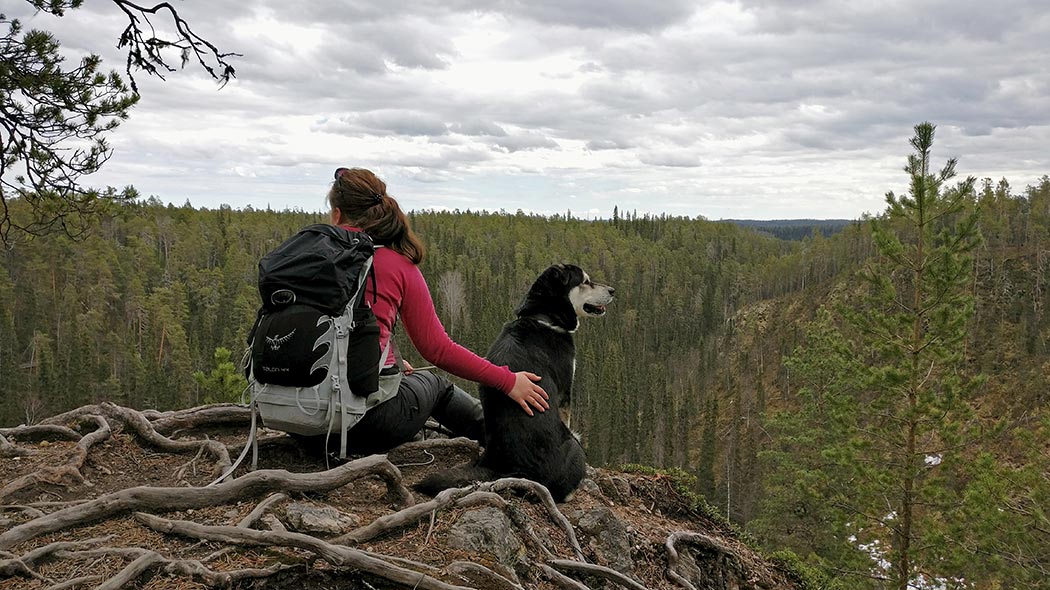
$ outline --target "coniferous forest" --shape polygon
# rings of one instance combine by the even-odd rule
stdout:
[[[622,212],[600,221],[506,213],[414,212],[410,220],[429,250],[422,267],[444,325],[454,339],[482,355],[537,274],[552,262],[575,263],[618,291],[606,317],[584,322],[577,335],[578,365],[572,412],[592,465],[644,464],[688,471],[709,501],[771,548],[786,548],[825,574],[829,588],[894,588],[892,566],[872,567],[881,559],[896,565],[903,541],[913,541],[911,560],[928,560],[931,581],[958,571],[959,587],[1045,587],[1050,565],[1050,505],[1047,384],[1050,365],[1050,177],[1021,190],[988,179],[969,190],[942,188],[955,207],[927,226],[909,226],[909,217],[893,208],[830,234],[814,230],[798,241],[730,223]],[[244,383],[237,370],[258,302],[255,268],[260,257],[304,225],[326,219],[318,213],[166,205],[153,198],[123,205],[76,241],[56,236],[13,242],[0,258],[0,427],[31,422],[80,405],[105,401],[138,408],[170,409],[238,399]],[[927,289],[931,274],[907,277],[908,247],[926,232],[950,279]],[[919,496],[911,524],[927,532],[903,534],[893,502],[904,490],[902,476]],[[924,356],[906,346],[895,352],[887,341],[941,330],[946,335],[918,345]],[[920,302],[915,315],[903,319],[892,314],[912,300]],[[409,360],[425,365],[401,334],[399,347]],[[974,220],[967,242],[952,239],[966,219]],[[909,391],[916,402],[901,409],[891,401]],[[902,448],[898,439],[910,426],[917,439]],[[966,468],[942,473],[941,465],[962,464]],[[922,397],[934,383],[938,399]]]

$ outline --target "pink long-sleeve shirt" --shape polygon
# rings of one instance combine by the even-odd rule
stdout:
[[[449,337],[436,313],[430,291],[420,270],[408,258],[388,247],[376,248],[373,262],[377,288],[373,289],[373,282],[368,280],[366,290],[366,301],[371,304],[380,328],[380,346],[385,348],[391,336],[392,326],[399,315],[404,330],[419,353],[429,362],[454,375],[508,392],[514,388],[515,376],[507,366],[497,366],[456,343]],[[386,365],[393,365],[393,350]]]

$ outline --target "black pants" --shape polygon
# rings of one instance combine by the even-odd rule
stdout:
[[[348,453],[359,455],[381,453],[413,439],[422,429],[428,418],[433,417],[456,436],[465,436],[481,442],[484,432],[484,422],[480,402],[453,384],[446,378],[427,371],[417,371],[402,377],[397,395],[371,409],[348,432]],[[324,436],[314,437],[298,437],[308,446],[319,450],[324,448]],[[338,452],[340,441],[339,433],[333,433],[328,439],[328,450]]]

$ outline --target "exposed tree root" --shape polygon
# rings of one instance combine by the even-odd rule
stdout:
[[[96,415],[81,416],[81,420],[96,423],[96,430],[86,435],[82,436],[70,456],[64,464],[52,467],[46,467],[28,474],[9,483],[0,490],[0,502],[23,489],[42,483],[57,485],[72,485],[84,482],[84,477],[81,470],[90,449],[93,445],[111,436],[111,430],[105,419]]]
[[[460,561],[455,561],[445,568],[446,572],[462,577],[469,580],[476,581],[479,588],[484,588],[490,590],[524,590],[521,585],[514,582],[488,568],[476,563]]]
[[[136,513],[135,518],[147,526],[159,532],[228,543],[290,547],[310,551],[336,567],[351,567],[381,578],[410,587],[425,590],[469,590],[469,587],[452,585],[441,581],[427,574],[407,569],[391,562],[378,555],[340,545],[332,544],[308,535],[293,533],[266,532],[230,526],[208,526],[186,521],[174,521],[143,513]]]
[[[12,443],[4,436],[0,433],[0,458],[8,458],[26,456],[33,454],[33,450],[18,447]]]
[[[540,564],[540,569],[549,579],[560,587],[569,590],[592,590],[588,586],[563,574],[546,564]]]
[[[715,554],[729,558],[739,563],[744,563],[745,559],[733,548],[714,537],[697,532],[679,531],[670,534],[664,543],[668,556],[668,566],[666,572],[667,577],[687,590],[697,590],[696,586],[678,572],[678,568],[680,561],[680,555],[677,548],[679,542],[693,544]],[[772,580],[755,577],[751,582],[762,588],[772,588],[775,584]]]
[[[143,415],[151,422],[154,429],[159,433],[170,436],[177,431],[193,429],[205,426],[211,427],[223,425],[242,425],[247,427],[250,423],[251,413],[248,407],[237,404],[214,404],[170,412],[143,411]]]
[[[214,506],[278,491],[289,493],[300,492],[322,492],[332,490],[365,476],[377,476],[383,479],[393,500],[401,505],[413,504],[412,494],[403,485],[400,473],[384,456],[375,455],[347,463],[328,471],[317,473],[292,473],[282,470],[260,470],[231,481],[205,488],[168,488],[141,486],[110,493],[93,500],[65,508],[14,527],[0,535],[0,549],[8,548],[38,536],[133,511],[167,511]]]
[[[405,526],[413,525],[420,519],[470,493],[471,488],[451,488],[443,491],[430,501],[414,505],[395,513],[380,517],[371,523],[332,540],[335,544],[355,544],[365,542],[392,531]]]
[[[576,561],[566,560],[551,560],[550,565],[555,568],[562,571],[596,576],[633,590],[648,590],[645,586],[633,579],[613,569],[602,566]]]
[[[65,581],[48,587],[46,590],[67,590],[79,586],[85,586],[89,584],[94,584],[97,582],[102,581],[102,576],[96,575],[88,575],[70,579]]]
[[[273,504],[284,501],[289,499],[289,496],[283,493],[275,493],[263,500],[244,518],[239,522],[237,526],[243,528],[252,528],[254,524],[258,521]]]
[[[345,544],[362,543],[403,527],[413,525],[421,519],[450,504],[464,506],[469,498],[470,503],[480,503],[491,504],[503,509],[507,509],[507,503],[495,492],[507,490],[526,491],[538,497],[548,511],[552,519],[565,533],[578,559],[583,560],[583,553],[574,530],[566,517],[561,513],[549,492],[545,487],[532,481],[518,478],[506,478],[469,487],[445,489],[430,501],[412,506],[396,513],[381,517],[370,523],[333,540],[334,543]],[[546,549],[545,545],[536,539],[535,534],[521,518],[513,519],[541,548]]]
[[[120,423],[127,429],[135,433],[142,441],[161,450],[179,454],[197,453],[203,446],[214,459],[213,473],[217,476],[231,466],[230,454],[225,445],[213,440],[173,440],[159,433],[142,412],[106,402],[101,404],[84,406],[45,420],[43,424],[63,424],[77,417],[87,414],[101,415]]]
[[[37,564],[61,552],[94,546],[110,540],[113,536],[108,536],[81,541],[52,543],[28,552],[21,556],[8,559],[0,560],[0,577],[8,577],[19,576],[37,579],[43,579],[43,577],[36,573],[33,569]]]
[[[228,588],[240,580],[266,578],[280,571],[294,567],[289,565],[279,564],[265,568],[251,568],[221,572],[210,569],[199,560],[175,560],[167,558],[152,550],[135,547],[131,548],[103,548],[79,551],[64,551],[57,553],[57,557],[69,559],[96,559],[100,557],[114,556],[133,560],[117,574],[96,587],[96,590],[120,590],[133,584],[137,579],[156,567],[164,573],[183,576],[200,582],[211,587]]]
[[[0,428],[0,437],[11,437],[24,440],[63,439],[73,441],[79,441],[82,435],[69,427],[54,424],[44,425],[38,425],[22,426],[7,428]]]
[[[463,451],[469,453],[473,453],[476,455],[480,453],[480,446],[476,441],[462,437],[455,438],[436,438],[419,441],[413,441],[405,443],[391,450],[389,454],[393,455],[399,458],[403,455],[422,451],[445,450]]]
[[[559,509],[547,488],[535,482],[519,478],[506,478],[482,484],[477,488],[481,491],[489,491],[498,492],[504,490],[528,491],[538,497],[546,508],[551,517],[565,533],[576,556],[580,561],[584,561],[584,555],[572,525]]]

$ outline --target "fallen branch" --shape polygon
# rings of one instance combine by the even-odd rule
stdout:
[[[234,480],[204,488],[155,487],[143,486],[120,490],[89,501],[74,505],[14,527],[0,535],[0,549],[8,548],[38,536],[133,511],[171,511],[214,506],[278,491],[288,493],[329,491],[366,476],[378,476],[386,482],[389,494],[400,504],[412,504],[412,494],[403,485],[400,472],[381,455],[374,455],[353,461],[324,472],[316,473],[292,473],[282,470],[259,470]]]
[[[331,564],[340,567],[351,567],[393,582],[424,590],[470,590],[464,587],[447,584],[428,575],[395,565],[375,554],[340,545],[335,545],[305,534],[286,532],[261,531],[229,526],[209,526],[187,521],[174,521],[143,513],[136,513],[135,518],[147,526],[159,532],[213,541],[254,545],[292,547],[312,552]]]
[[[84,482],[84,477],[81,470],[91,447],[95,444],[110,437],[111,433],[109,425],[101,416],[94,415],[82,416],[81,420],[94,422],[97,429],[87,435],[83,435],[64,464],[53,467],[44,467],[10,482],[0,490],[0,502],[22,490],[41,483],[46,483],[54,485],[74,485]]]
[[[645,586],[631,578],[613,569],[602,566],[570,560],[550,560],[550,565],[559,570],[581,574],[597,576],[611,582],[615,583],[632,590],[648,590]]]

